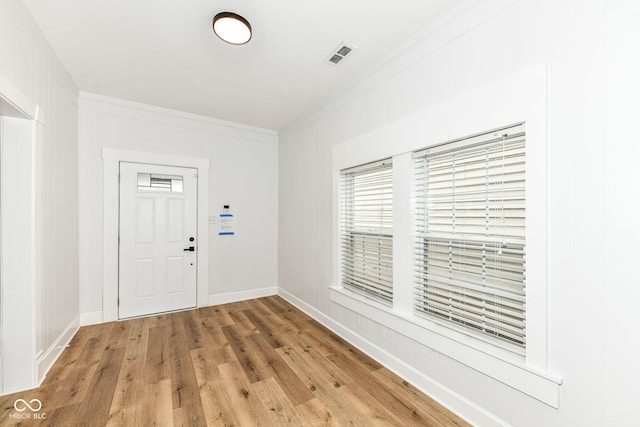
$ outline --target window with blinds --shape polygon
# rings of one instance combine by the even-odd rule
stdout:
[[[393,276],[392,272],[393,254],[393,189],[392,160],[386,160],[347,169],[341,171],[341,247],[342,257],[341,266],[342,286],[386,304],[391,304],[393,296]]]
[[[414,153],[416,186],[414,195],[416,211],[416,281],[415,310],[419,315],[436,317],[439,322],[523,355],[526,344],[525,323],[526,260],[525,251],[525,142],[524,124],[522,124],[440,145]]]

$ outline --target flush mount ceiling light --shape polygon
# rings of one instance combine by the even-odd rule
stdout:
[[[251,26],[245,18],[237,14],[230,12],[220,12],[213,19],[213,31],[220,39],[228,43],[236,45],[240,45],[248,43],[252,36],[252,31]]]

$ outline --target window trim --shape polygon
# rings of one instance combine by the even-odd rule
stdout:
[[[392,330],[410,337],[423,345],[527,394],[555,408],[559,407],[559,388],[563,378],[553,372],[550,365],[549,296],[548,264],[547,151],[547,67],[544,62],[457,96],[333,146],[334,201],[333,218],[334,228],[333,281],[329,288],[331,300]],[[394,307],[377,306],[358,295],[344,290],[339,286],[339,227],[338,194],[339,170],[381,158],[394,157],[394,183],[396,173],[407,174],[396,168],[399,159],[410,157],[412,152],[511,123],[525,122],[527,128],[526,213],[526,230],[537,230],[527,234],[527,348],[524,358],[414,315],[410,305],[402,295],[407,281],[412,291],[413,282],[405,271],[407,259],[413,260],[412,234],[416,230],[409,209],[404,211],[403,204],[410,205],[410,195],[394,190],[394,216],[401,217],[399,227],[394,221]],[[404,184],[413,187],[413,181],[405,180]],[[400,238],[404,244],[395,244]],[[401,274],[404,280],[396,280]]]
[[[526,231],[524,222],[502,230],[506,233],[509,229],[510,236],[499,236],[495,234],[499,226],[494,223],[491,228],[481,233],[476,229],[465,229],[465,223],[461,222],[462,230],[455,226],[455,209],[463,209],[467,206],[464,199],[444,198],[429,193],[429,179],[434,170],[429,162],[435,158],[437,171],[441,171],[444,166],[450,169],[447,175],[438,177],[438,190],[443,191],[445,182],[452,195],[459,194],[464,198],[467,190],[456,191],[457,185],[468,183],[464,167],[470,159],[463,156],[473,155],[473,161],[478,161],[478,157],[500,144],[499,140],[508,141],[510,154],[513,146],[518,164],[508,170],[521,176],[517,190],[526,190],[525,174],[526,170],[526,127],[524,123],[518,123],[437,145],[430,149],[417,150],[413,152],[415,181],[412,195],[414,228],[415,283],[414,312],[418,317],[425,317],[445,326],[488,342],[493,345],[524,355],[526,350],[526,334],[522,335],[526,318],[525,261],[526,241],[520,234]],[[522,276],[522,282],[513,281],[512,285],[522,284],[522,289],[499,289],[487,283],[487,298],[481,292],[480,282],[476,282],[476,291],[471,290],[475,286],[466,279],[461,279],[462,274],[447,270],[435,275],[433,281],[440,284],[432,285],[428,269],[439,262],[425,253],[427,242],[431,242],[449,249],[457,243],[462,250],[477,251],[480,247],[484,256],[484,247],[497,244],[502,239],[501,250],[507,246],[514,251],[514,257],[521,249],[522,261],[514,267]],[[512,312],[514,329],[502,329],[497,319],[508,311],[496,308],[495,312],[489,307],[487,317],[487,326],[493,333],[479,331],[481,317],[473,318],[466,324],[464,320],[479,313],[471,311],[455,297],[450,300],[440,300],[449,294],[452,284],[451,275],[461,280],[453,285],[460,290],[463,299],[490,304],[498,299],[498,294],[514,303]],[[451,225],[442,222],[442,218],[450,218],[439,215],[435,217],[435,223],[439,230],[433,233],[429,228],[433,218],[426,203],[444,199],[454,211]],[[449,269],[455,264],[469,272],[466,266],[479,268],[485,265],[484,258],[459,265],[457,255],[452,258],[449,250]],[[500,183],[496,182],[489,190],[483,181],[482,193],[475,189],[474,197],[500,193]],[[463,172],[461,177],[455,175],[453,163],[449,168],[449,162],[462,153]],[[502,163],[489,166],[486,157],[481,165],[483,172],[488,173],[488,167],[493,171],[503,171]],[[525,210],[526,196],[523,191],[521,202],[514,206],[519,210]],[[446,319],[440,309],[449,312],[452,318]],[[522,330],[516,330],[515,325],[522,320]],[[483,210],[483,218],[486,225],[487,211]],[[485,201],[484,207],[498,203]],[[508,338],[497,336],[504,331]],[[492,157],[492,162],[499,161],[499,157]],[[502,261],[503,257],[496,254],[496,259]],[[442,270],[442,265],[433,268]],[[513,189],[512,182],[507,190]],[[475,174],[471,179],[478,180]],[[435,292],[429,290],[433,285]],[[490,236],[483,234],[490,231]]]
[[[389,306],[393,305],[393,163],[392,158],[382,160],[340,170],[341,256],[340,266],[341,272],[340,282],[342,287]],[[382,185],[382,192],[377,200],[383,206],[380,217],[380,223],[374,228],[366,228],[372,226],[370,219],[365,217],[369,216],[371,211],[366,209],[357,210],[355,202],[356,196],[355,182],[358,177],[369,176],[373,174],[375,181],[375,190],[379,189],[378,185]],[[366,262],[366,254],[377,256],[379,281],[375,282],[367,282],[365,276],[375,272],[376,268],[371,268],[371,263]],[[371,181],[365,178],[365,185],[357,189],[361,191],[357,197],[364,197],[365,203],[370,201]],[[362,256],[358,257],[355,251],[347,253],[346,247],[357,247],[352,243],[356,239],[362,239]],[[382,277],[389,263],[383,263],[382,258],[390,257],[391,277]],[[391,200],[385,197],[385,187],[391,183]],[[378,239],[377,249],[371,249],[371,241]],[[363,266],[361,270],[356,268],[356,263],[361,258]],[[391,230],[386,229],[386,222],[390,217],[391,223]],[[391,245],[390,249],[380,245],[380,240]],[[355,223],[356,221],[364,221],[359,228]],[[364,249],[367,240],[369,249]],[[350,273],[347,273],[345,267],[349,267]],[[390,207],[384,202],[391,202]]]
[[[428,343],[428,347],[451,358],[464,365],[473,368],[494,379],[510,386],[554,408],[559,408],[558,386],[564,381],[561,376],[541,370],[522,362],[522,358],[507,350],[497,348],[492,345],[449,328],[443,327],[433,321],[407,313],[403,313],[339,287],[333,285],[329,290],[331,301],[341,306],[374,320],[386,328],[418,342]]]

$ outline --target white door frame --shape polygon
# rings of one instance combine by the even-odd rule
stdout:
[[[104,247],[103,258],[103,304],[102,321],[106,322],[118,320],[118,246],[119,224],[119,162],[125,162],[196,168],[198,174],[197,239],[198,244],[197,259],[197,306],[202,307],[208,305],[208,181],[209,159],[174,156],[164,154],[139,152],[104,147],[102,155],[104,160],[104,230],[103,243]]]
[[[36,185],[36,146],[41,142],[44,117],[41,109],[12,84],[0,76],[0,116],[5,116],[3,129],[4,133],[2,167],[3,181],[2,202],[2,239],[0,243],[5,246],[2,252],[3,264],[0,277],[2,296],[0,311],[1,316],[0,325],[2,363],[0,375],[0,395],[36,387],[39,381],[36,347],[37,300],[40,296],[39,273],[36,269],[38,248],[35,204],[38,196]],[[7,178],[11,176],[11,185]],[[11,241],[11,247],[6,247]]]

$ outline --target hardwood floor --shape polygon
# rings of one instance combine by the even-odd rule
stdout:
[[[279,297],[268,297],[250,301],[221,305],[194,310],[81,328],[49,373],[43,385],[38,389],[1,397],[0,425],[43,426],[280,426],[462,426],[468,424]],[[13,406],[18,398],[37,406],[33,399],[39,399],[43,407],[36,414],[31,411],[18,412]],[[21,401],[17,408],[26,408]]]

